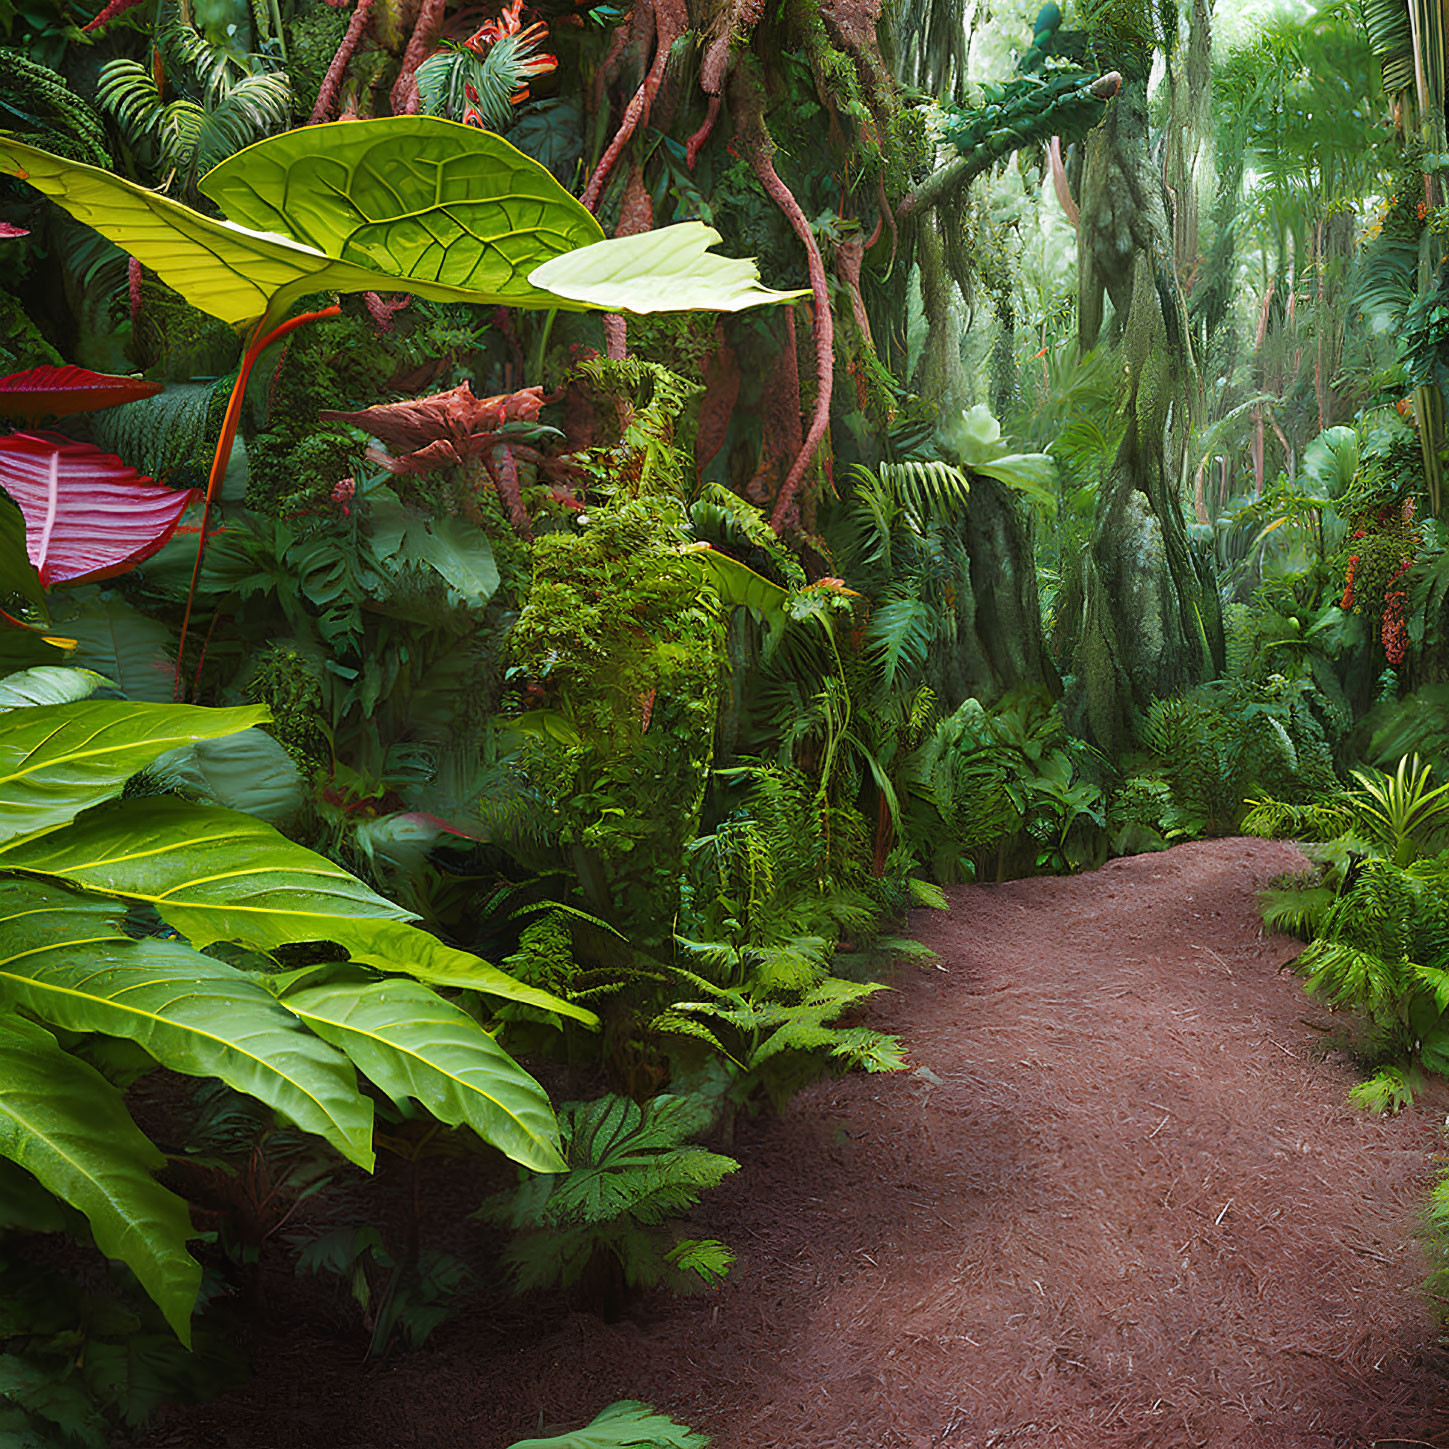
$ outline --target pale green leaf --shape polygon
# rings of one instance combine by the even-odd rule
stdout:
[[[27,1169],[45,1187],[86,1215],[101,1252],[128,1264],[185,1345],[190,1343],[190,1317],[201,1281],[201,1268],[184,1247],[192,1231],[186,1202],[156,1182],[150,1174],[164,1165],[164,1157],[129,1118],[120,1092],[91,1067],[62,1050],[51,1032],[14,1013],[0,1016],[0,1154]]]
[[[275,301],[278,312],[309,291],[365,291],[388,285],[374,273],[333,261],[320,252],[280,235],[268,235],[204,215],[157,192],[143,188],[107,171],[52,155],[9,136],[0,136],[0,169],[27,182],[140,261],[197,308],[237,327],[260,319]]]
[[[181,942],[151,938],[134,941],[119,928],[124,905],[33,880],[8,879],[0,919],[0,998],[59,1028],[126,1038],[139,1044],[162,1065],[183,1074],[218,1078],[234,1089],[260,1099],[370,1171],[373,1163],[371,1103],[358,1092],[349,1062],[304,1029],[255,977],[204,955]]]
[[[523,984],[476,957],[452,948],[408,923],[410,913],[382,897],[340,866],[286,838],[266,823],[245,814],[165,796],[128,800],[88,815],[68,829],[0,851],[0,866],[59,878],[93,891],[151,903],[167,923],[200,948],[222,941],[234,941],[265,951],[296,942],[335,942],[357,962],[439,983],[469,988],[595,1024],[594,1014],[547,992]]]
[[[0,711],[23,707],[69,703],[88,697],[110,681],[93,671],[50,665],[42,665],[8,675],[0,683]]]
[[[395,1100],[414,1098],[448,1125],[466,1125],[514,1160],[538,1172],[552,1173],[564,1170],[554,1113],[542,1088],[466,1013],[417,982],[393,980],[362,985],[343,983],[306,988],[283,997],[284,1004],[315,1032],[347,1054],[368,1078]]]
[[[779,293],[762,287],[755,261],[714,255],[708,250],[723,239],[716,230],[698,221],[689,221],[634,235],[599,241],[535,267],[529,279],[537,286],[575,302],[612,312],[641,314],[693,310],[735,312],[758,306],[785,303],[810,295],[809,288]]]
[[[424,522],[414,521],[407,530],[407,543],[410,549],[429,564],[448,585],[451,593],[459,601],[476,607],[486,603],[499,588],[500,578],[490,541],[481,529],[463,519],[444,515]]]
[[[79,811],[119,793],[127,778],[177,745],[230,734],[267,719],[267,710],[259,706],[225,709],[87,700],[74,703],[13,710],[0,715],[0,841],[67,822]]]

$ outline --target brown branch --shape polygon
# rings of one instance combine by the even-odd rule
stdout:
[[[629,103],[617,131],[595,169],[581,198],[582,204],[591,212],[597,209],[605,186],[619,157],[639,126],[647,122],[652,105],[662,83],[671,50],[675,42],[688,28],[688,17],[682,0],[636,0],[639,5],[650,3],[655,20],[656,38],[653,61],[643,82]]]
[[[763,120],[763,97],[757,80],[741,67],[733,76],[740,104],[732,105],[738,132],[755,175],[770,198],[779,206],[806,250],[812,294],[813,321],[812,332],[815,345],[817,388],[809,427],[800,451],[781,486],[770,521],[777,534],[795,522],[798,515],[796,494],[828,428],[833,387],[834,355],[834,329],[829,300],[828,281],[820,249],[802,209],[772,165],[776,148]]]
[[[402,66],[391,92],[391,104],[394,115],[415,114],[420,106],[415,73],[433,47],[434,39],[442,24],[446,0],[423,0],[403,58]]]
[[[349,63],[355,53],[373,5],[373,0],[357,0],[357,4],[336,54],[327,71],[308,124],[318,124],[327,121]]]

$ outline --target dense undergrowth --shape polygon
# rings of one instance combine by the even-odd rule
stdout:
[[[1307,989],[1354,1014],[1361,1106],[1394,1111],[1449,1060],[1449,573],[1442,520],[1444,323],[1439,151],[1406,123],[1414,40],[1395,0],[1213,41],[1206,7],[1097,2],[962,19],[946,6],[629,6],[476,14],[429,3],[113,4],[79,31],[65,6],[0,7],[6,272],[0,314],[0,864],[0,1435],[27,1446],[119,1443],[160,1406],[208,1394],[243,1375],[264,1264],[329,1282],[368,1355],[423,1343],[485,1275],[614,1317],[646,1290],[717,1290],[734,1252],[690,1228],[690,1209],[735,1169],[733,1126],[828,1072],[900,1070],[910,1046],[869,1027],[865,1004],[919,957],[907,913],[945,905],[943,885],[1069,871],[1201,836],[1253,832],[1305,840],[1315,868],[1264,899],[1267,924],[1301,935]],[[486,1254],[446,1252],[417,1213],[383,1213],[366,1174],[417,1186],[430,1173],[476,1180]],[[576,1442],[693,1445],[697,1436],[625,1401]]]

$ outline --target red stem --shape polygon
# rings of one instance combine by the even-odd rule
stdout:
[[[265,321],[260,321],[244,354],[228,402],[207,484],[199,530],[197,551],[181,628],[173,681],[174,696],[180,699],[183,656],[207,538],[207,526],[212,505],[229,465],[239,423],[241,406],[252,370],[264,350],[273,342],[287,335],[307,322],[340,315],[340,306],[335,305],[315,312],[301,314],[258,336]]]
[[[722,108],[722,97],[717,94],[709,96],[705,117],[700,127],[686,142],[686,161],[688,169],[693,172],[699,153],[711,135]]]

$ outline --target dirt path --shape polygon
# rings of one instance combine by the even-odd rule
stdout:
[[[204,1414],[232,1446],[498,1449],[524,1433],[575,1426],[615,1397],[645,1397],[715,1436],[715,1449],[1107,1449],[1111,1446],[1306,1449],[1404,1438],[1449,1443],[1449,1395],[1412,1230],[1438,1144],[1443,1101],[1388,1122],[1346,1110],[1347,1070],[1316,1059],[1301,986],[1275,969],[1295,953],[1291,942],[1260,940],[1252,892],[1298,859],[1290,846],[1223,840],[1115,862],[1093,876],[957,890],[951,913],[918,922],[941,966],[909,969],[872,1020],[905,1036],[917,1074],[825,1081],[801,1094],[782,1120],[748,1123],[739,1134],[743,1168],[698,1215],[695,1230],[728,1240],[742,1255],[730,1286],[714,1299],[650,1302],[636,1320],[609,1327],[579,1315],[539,1323],[501,1300],[440,1331],[433,1346],[360,1377],[327,1342],[279,1344],[250,1389]]]

